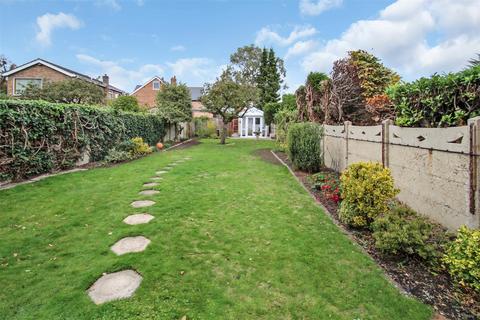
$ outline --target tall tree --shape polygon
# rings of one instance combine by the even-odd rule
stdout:
[[[166,122],[175,126],[175,140],[178,140],[178,134],[182,131],[178,123],[191,121],[192,115],[191,96],[187,86],[182,83],[178,84],[172,83],[174,84],[164,84],[158,94],[156,100],[157,112]]]
[[[281,87],[281,84],[283,81],[281,77],[280,71],[278,68],[279,58],[276,57],[274,51],[271,47],[268,53],[268,60],[266,68],[268,70],[267,91],[267,102],[278,102],[279,98],[279,91]]]
[[[221,117],[222,121],[221,134],[221,144],[225,144],[228,125],[235,119],[244,115],[252,105],[258,101],[258,89],[253,85],[239,81],[235,76],[234,72],[231,68],[227,68],[222,74],[213,84],[205,84],[204,89],[204,94],[201,100],[207,110]]]

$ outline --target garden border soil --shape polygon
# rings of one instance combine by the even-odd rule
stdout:
[[[325,198],[321,192],[313,188],[308,178],[310,174],[294,169],[285,152],[270,152],[277,158],[279,162],[286,166],[304,188],[325,211],[336,225],[353,240],[382,268],[389,279],[402,291],[433,307],[437,313],[433,318],[437,320],[446,317],[450,319],[480,319],[480,294],[470,291],[456,288],[448,274],[444,272],[433,274],[421,261],[413,259],[402,260],[384,255],[375,249],[373,236],[369,232],[351,229],[341,223],[337,214],[338,205],[331,200]]]

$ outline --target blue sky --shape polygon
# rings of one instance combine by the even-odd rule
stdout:
[[[213,80],[228,62],[229,56],[238,47],[252,43],[274,48],[279,56],[285,59],[287,71],[287,83],[291,92],[303,82],[309,71],[329,72],[333,61],[346,55],[347,50],[365,49],[374,53],[408,80],[438,72],[456,71],[464,67],[468,59],[480,52],[480,0],[315,0],[245,1],[235,0],[199,1],[107,0],[75,1],[22,1],[0,0],[0,52],[18,65],[39,57],[92,76],[108,73],[113,84],[131,93],[135,85],[157,74],[167,79],[175,74],[179,80],[190,85],[199,85]]]

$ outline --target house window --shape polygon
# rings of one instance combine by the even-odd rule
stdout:
[[[15,78],[14,81],[14,94],[18,95],[22,94],[28,86],[31,86],[42,87],[42,79],[30,78]]]
[[[153,90],[160,90],[160,81],[156,80],[157,81],[153,81]]]

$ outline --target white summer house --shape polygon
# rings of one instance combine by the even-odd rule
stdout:
[[[251,107],[243,116],[243,117],[238,119],[238,136],[247,138],[250,137],[257,137],[257,133],[259,137],[267,137],[268,133],[268,126],[265,125],[264,119],[264,115],[263,111],[255,107]]]

